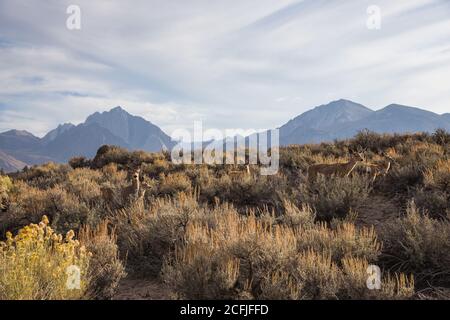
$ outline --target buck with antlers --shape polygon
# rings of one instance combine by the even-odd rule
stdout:
[[[363,162],[364,158],[362,153],[353,153],[349,161],[345,163],[323,164],[319,164],[311,165],[308,169],[308,180],[311,182],[316,179],[318,174],[323,174],[324,176],[328,176],[335,175],[343,177],[345,176],[349,176],[355,168],[359,162]]]
[[[365,166],[365,172],[370,175],[372,179],[372,184],[376,180],[378,176],[386,176],[388,173],[391,167],[391,165],[394,160],[394,159],[384,152],[382,155],[385,159],[382,161],[378,163],[374,163],[368,164]]]

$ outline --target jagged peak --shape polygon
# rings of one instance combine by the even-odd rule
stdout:
[[[27,136],[35,138],[37,137],[33,135],[33,134],[25,130],[12,129],[4,132],[2,133],[8,135],[23,136]]]
[[[68,128],[75,127],[75,125],[69,122],[70,123],[67,123],[59,124],[57,128]]]
[[[127,111],[120,106],[117,106],[109,110],[109,112],[121,112],[128,113]]]

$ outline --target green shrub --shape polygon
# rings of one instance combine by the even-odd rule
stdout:
[[[436,143],[443,146],[446,146],[450,144],[450,133],[443,129],[437,129],[432,135],[432,140]]]
[[[9,200],[9,194],[12,190],[13,186],[11,179],[7,176],[1,176],[0,174],[0,212],[6,210],[8,206]]]
[[[60,186],[56,186],[47,190],[43,190],[33,187],[27,185],[22,182],[17,182],[12,196],[12,200],[8,210],[5,214],[4,220],[3,231],[9,230],[16,231],[20,228],[31,223],[38,223],[43,212],[46,213],[52,221],[52,227],[58,232],[64,233],[72,229],[77,230],[84,224],[89,224],[94,222],[97,218],[94,212],[85,204],[79,200],[77,196],[68,192]]]
[[[316,180],[305,184],[301,184],[297,195],[298,199],[301,203],[305,203],[311,206],[316,211],[317,219],[329,221],[334,218],[344,218],[352,209],[356,210],[359,206],[365,202],[371,190],[370,181],[366,176],[341,177],[335,176],[326,177],[320,174]]]
[[[68,163],[73,169],[82,168],[86,168],[91,166],[91,164],[90,160],[89,160],[84,157],[75,157],[71,159],[70,159]]]
[[[46,189],[54,187],[59,184],[63,184],[66,179],[68,174],[72,169],[69,165],[63,164],[58,164],[52,162],[41,165],[34,166],[17,174],[14,178],[17,180],[26,181],[27,184],[41,189]]]
[[[108,224],[106,221],[99,224],[95,229],[88,226],[82,228],[79,235],[80,241],[92,255],[90,261],[88,271],[88,276],[90,280],[89,285],[87,289],[86,296],[92,299],[111,299],[117,291],[121,279],[125,277],[125,269],[118,255],[118,248],[116,242],[116,235],[112,232],[108,230]]]
[[[102,145],[98,150],[95,157],[91,162],[91,168],[98,169],[113,163],[120,166],[129,168],[139,166],[144,163],[151,163],[156,155],[142,151],[129,151],[124,148],[116,146],[106,145]]]
[[[438,285],[450,285],[450,222],[447,220],[436,220],[424,215],[420,214],[414,203],[408,206],[407,215],[392,222],[388,223],[383,227],[382,238],[384,244],[383,255],[383,262],[390,268],[397,271],[405,272],[414,274],[419,286]]]
[[[433,218],[445,218],[450,211],[450,194],[440,190],[418,188],[412,193],[414,201],[417,207],[423,210]]]
[[[395,166],[391,169],[389,173],[382,182],[379,188],[385,192],[392,195],[400,194],[404,194],[408,192],[411,188],[423,185],[423,167],[420,163],[412,162],[405,165],[399,166]]]
[[[142,205],[137,204],[121,210],[114,215],[112,222],[117,227],[118,243],[122,257],[127,257],[129,267],[139,273],[156,277],[159,273],[165,257],[170,251],[174,249],[175,244],[183,240],[186,226],[189,220],[198,215],[202,210],[193,197],[180,194],[173,199],[157,199],[149,210],[145,210]]]
[[[163,196],[169,195],[172,196],[176,194],[181,192],[190,193],[192,189],[190,180],[184,173],[180,173],[176,172],[178,173],[161,174],[159,181],[158,187],[157,189],[158,195]]]

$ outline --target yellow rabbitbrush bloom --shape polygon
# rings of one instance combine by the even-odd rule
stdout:
[[[31,224],[23,228],[14,237],[9,231],[6,235],[6,242],[0,242],[0,300],[69,299],[80,299],[84,297],[88,285],[87,272],[89,264],[90,254],[86,250],[74,237],[73,231],[69,232],[64,238],[53,231],[49,224],[49,219],[45,215],[39,224]],[[78,272],[73,273],[74,268]]]

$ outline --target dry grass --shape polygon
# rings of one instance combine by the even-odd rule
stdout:
[[[282,224],[274,225],[266,222],[251,214],[245,217],[237,213],[232,207],[220,215],[214,214],[212,223],[192,222],[187,227],[184,242],[176,246],[175,255],[166,261],[163,271],[163,277],[179,298],[196,299],[235,299],[244,298],[267,299],[313,299],[384,298],[408,298],[414,293],[412,280],[401,274],[397,280],[387,274],[383,279],[382,290],[374,292],[366,288],[367,270],[368,262],[376,259],[380,249],[373,230],[365,229],[357,231],[356,227],[346,223],[338,226],[336,230],[327,229],[323,224],[289,227]]]
[[[93,254],[88,274],[92,279],[83,296],[95,299],[108,299],[116,294],[119,280],[124,276],[124,265],[132,278],[140,277],[153,284],[165,279],[174,296],[183,298],[278,299],[363,299],[410,298],[414,292],[410,273],[416,281],[416,298],[439,297],[450,287],[449,261],[450,173],[450,144],[447,133],[404,135],[380,135],[369,132],[362,132],[353,139],[328,143],[280,148],[280,173],[272,176],[260,176],[258,165],[252,165],[250,174],[232,175],[231,171],[244,168],[224,165],[173,165],[168,153],[129,152],[122,148],[107,146],[101,147],[94,159],[75,158],[67,166],[53,163],[32,167],[0,179],[0,235],[0,240],[6,240],[6,230],[15,233],[31,223],[38,224],[43,214],[50,216],[52,228],[58,233],[79,232],[83,243]],[[307,170],[311,164],[345,162],[351,150],[365,149],[367,163],[380,162],[383,151],[395,159],[390,172],[373,183],[364,173],[363,165],[349,177],[322,177],[308,183]],[[120,196],[123,189],[130,184],[129,174],[139,166],[148,189],[144,201],[125,202]],[[383,269],[382,290],[368,290],[366,284],[368,264],[377,264]],[[418,208],[407,207],[412,198]],[[18,282],[18,286],[29,286],[29,282]],[[378,202],[388,204],[377,209]],[[409,277],[388,272],[402,272]],[[357,224],[366,220],[366,227]]]
[[[86,296],[95,299],[111,299],[115,294],[120,282],[126,275],[125,268],[122,262],[119,258],[115,230],[110,230],[108,221],[104,221],[94,228],[86,226],[81,229],[79,235],[80,243],[85,246],[88,251],[92,254],[89,265],[88,274],[90,281],[87,289]]]

